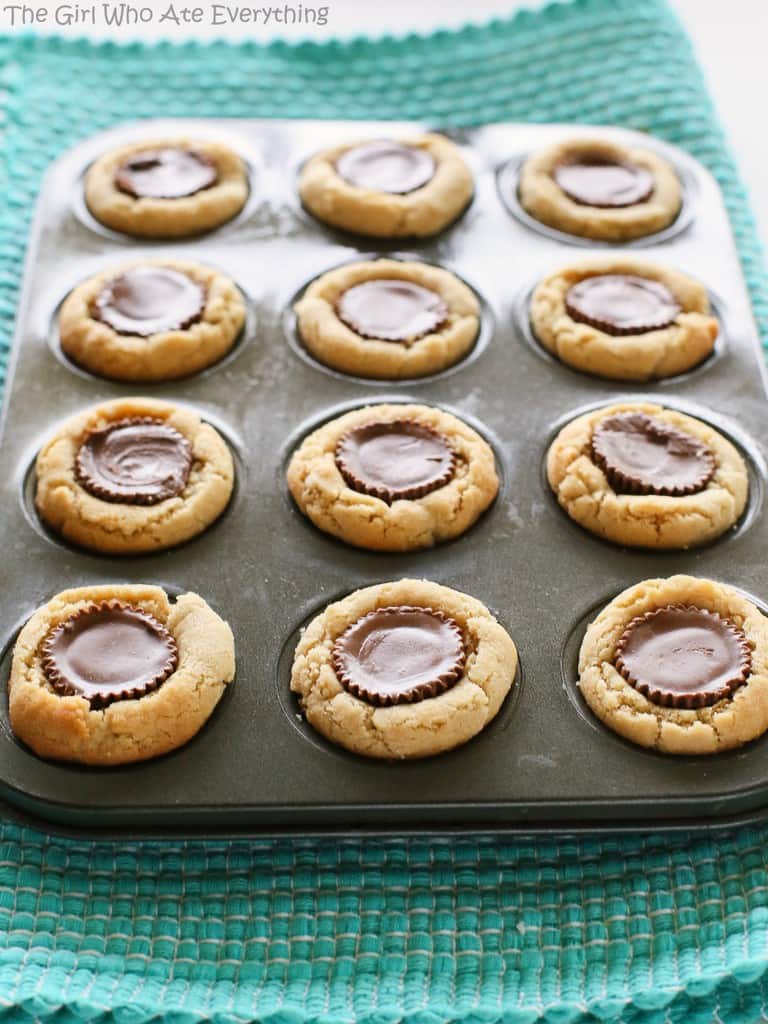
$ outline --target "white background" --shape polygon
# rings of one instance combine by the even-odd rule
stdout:
[[[763,239],[768,239],[768,135],[763,104],[768,96],[768,2],[764,0],[670,0],[694,41],[717,107],[751,194]],[[106,37],[126,41],[133,37],[206,38],[217,37],[266,40],[279,37],[294,41],[304,38],[324,39],[365,34],[427,32],[437,27],[458,27],[468,21],[483,22],[496,15],[507,15],[523,4],[510,0],[313,0],[303,0],[308,5],[330,7],[328,23],[324,28],[308,26],[242,26],[235,30],[215,29],[208,26],[179,27],[152,24],[142,29],[49,29],[64,34]],[[232,6],[282,6],[284,0],[224,0]],[[132,0],[136,4],[152,6],[157,12],[166,8],[169,0]],[[3,10],[4,0],[0,0],[0,29],[10,30],[9,15]],[[33,5],[54,10],[59,0],[26,0]],[[177,0],[177,6],[193,6],[201,0]],[[530,0],[525,6],[540,6],[540,0]],[[79,0],[84,6],[96,0]],[[300,0],[287,0],[296,7]]]

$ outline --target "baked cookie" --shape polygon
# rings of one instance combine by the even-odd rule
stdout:
[[[473,194],[473,179],[457,145],[439,134],[426,134],[406,141],[378,140],[344,144],[316,154],[303,165],[299,180],[299,191],[303,203],[312,214],[325,223],[360,234],[384,238],[425,237],[436,234],[458,217],[470,202]]]
[[[361,408],[328,422],[308,436],[293,454],[286,473],[290,490],[301,511],[322,530],[356,546],[376,550],[399,551],[419,549],[453,538],[466,531],[495,499],[499,486],[493,451],[484,439],[458,418],[431,406],[387,404]]]
[[[231,279],[215,270],[198,264],[175,260],[142,260],[117,267],[88,279],[73,290],[63,303],[59,316],[60,347],[74,362],[93,373],[110,379],[134,382],[173,380],[193,374],[215,363],[232,348],[245,323],[245,303],[242,295]]]
[[[579,657],[579,688],[593,712],[610,728],[636,744],[672,754],[694,755],[715,753],[738,747],[768,730],[768,619],[735,588],[709,580],[680,575],[665,579],[650,579],[627,589],[606,606],[587,630]]]
[[[676,173],[668,162],[651,151],[594,138],[590,139],[572,139],[547,148],[528,158],[522,168],[519,184],[519,197],[522,207],[537,220],[553,228],[586,238],[620,242],[639,238],[667,228],[676,218],[681,208],[681,186]]]
[[[114,765],[154,758],[186,744],[207,721],[235,672],[234,643],[230,628],[197,594],[187,593],[172,602],[160,587],[144,585],[101,585],[65,590],[39,609],[24,626],[15,644],[8,686],[10,720],[14,733],[39,756],[94,765]]]
[[[576,418],[562,429],[550,447],[547,458],[547,478],[560,504],[573,520],[597,535],[620,545],[654,548],[689,548],[719,537],[736,523],[745,508],[749,488],[747,468],[736,448],[717,431],[700,420],[651,403],[621,403],[598,409]]]
[[[234,484],[234,467],[230,450],[217,431],[188,408],[149,398],[116,399],[91,408],[67,420],[39,453],[36,463],[36,506],[41,519],[68,540],[103,553],[137,553],[164,549],[186,541],[202,532],[220,516],[228,504]]]
[[[88,169],[85,180],[85,201],[92,215],[107,227],[133,236],[151,238],[181,238],[209,231],[232,219],[246,205],[249,189],[246,168],[239,155],[221,143],[176,139],[156,139],[122,146],[101,156]]]
[[[321,362],[333,369],[367,378],[382,379],[416,378],[439,372],[453,365],[471,350],[478,336],[480,307],[474,292],[451,272],[427,264],[388,259],[347,264],[323,274],[311,283],[295,306],[299,334],[306,349]]]
[[[423,757],[445,752],[471,739],[495,717],[515,680],[518,653],[512,640],[483,604],[465,594],[425,580],[405,579],[363,588],[328,606],[305,630],[295,652],[290,689],[297,694],[308,723],[327,739],[365,757],[398,759]]]
[[[698,364],[712,352],[718,332],[718,322],[710,313],[707,292],[701,284],[673,270],[627,257],[610,256],[576,263],[548,276],[537,285],[530,303],[531,327],[542,346],[575,369],[608,379],[641,381],[664,378],[685,372]]]

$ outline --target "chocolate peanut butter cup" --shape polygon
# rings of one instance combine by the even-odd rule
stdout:
[[[408,343],[415,341],[440,327],[445,321],[448,312],[447,305],[438,294],[425,287],[403,279],[386,279],[378,278],[356,285],[344,291],[338,302],[337,311],[339,318],[360,336],[377,340]]]
[[[590,325],[608,334],[616,336],[636,335],[660,329],[671,325],[681,310],[681,306],[669,289],[660,282],[629,274],[605,274],[585,278],[570,288],[565,297],[566,310],[572,319]]]
[[[216,165],[210,158],[196,151],[179,147],[165,147],[156,149],[144,150],[129,156],[116,170],[114,179],[117,189],[136,198],[173,199],[191,196],[216,184],[218,177]]]
[[[120,334],[147,337],[163,332],[186,329],[200,320],[206,301],[205,289],[185,273],[166,267],[148,265],[134,267],[106,282],[94,301],[93,312],[94,316]]]
[[[628,624],[617,645],[615,667],[632,686],[654,703],[664,706],[691,709],[706,707],[728,698],[747,681],[751,670],[751,651],[743,630],[714,611],[686,605],[669,605],[637,617]]]
[[[461,631],[455,621],[438,610],[402,605],[381,608],[368,613],[349,626],[335,641],[332,650],[332,663],[337,676],[346,690],[360,699],[379,707],[418,702],[437,696],[452,687],[463,675],[466,657]]]
[[[369,423],[352,429],[342,436],[337,445],[335,456],[337,466],[348,485],[354,490],[377,497],[388,503],[398,500],[413,500],[445,486],[451,479],[455,471],[455,454],[448,442],[440,433],[418,422],[406,419]]]
[[[587,155],[559,163],[553,171],[553,179],[568,197],[578,204],[603,208],[618,208],[632,206],[648,199],[654,191],[654,179],[652,174],[644,168],[628,162],[614,161],[598,155],[592,156]]]
[[[178,652],[175,640],[159,621],[141,609],[113,600],[87,606],[53,629],[44,640],[42,648],[42,667],[49,684],[58,694],[81,696],[88,700],[93,710],[103,708],[116,701],[139,698],[156,689],[174,672],[178,664]]]
[[[701,492],[713,477],[715,470],[714,454],[697,438],[659,419],[640,412],[623,412],[607,417],[599,422],[594,429],[591,446],[593,460],[602,469],[615,492],[640,495],[652,494],[681,497]]]
[[[78,451],[75,462],[75,474],[79,483],[88,492],[105,501],[138,505],[152,505],[181,494],[187,485],[193,460],[190,442],[184,435],[162,420],[138,417],[119,420],[89,434]]]
[[[353,186],[367,190],[399,195],[407,194],[426,185],[434,176],[436,165],[433,156],[425,149],[392,141],[382,140],[355,146],[345,151],[336,162],[336,171],[346,181]]]

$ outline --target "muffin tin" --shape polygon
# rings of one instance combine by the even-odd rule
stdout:
[[[187,747],[156,761],[103,771],[44,762],[16,741],[0,706],[0,795],[14,815],[58,829],[111,835],[240,833],[523,832],[711,827],[764,818],[768,812],[768,736],[733,753],[707,758],[673,758],[633,747],[602,726],[583,704],[576,686],[576,658],[587,621],[619,591],[644,578],[684,572],[734,583],[758,600],[768,596],[762,561],[768,538],[763,435],[766,389],[762,354],[718,185],[700,165],[679,150],[621,129],[502,124],[448,134],[462,146],[476,179],[476,195],[466,214],[434,240],[388,246],[326,228],[302,209],[296,194],[297,171],[309,154],[342,140],[418,133],[424,126],[405,123],[238,121],[158,121],[124,126],[88,140],[55,162],[42,188],[30,244],[6,401],[0,469],[3,511],[0,538],[5,561],[0,607],[5,681],[16,630],[40,604],[65,587],[102,582],[157,582],[173,593],[196,590],[230,623],[235,633],[238,673],[210,721]],[[514,183],[522,154],[579,133],[653,147],[677,166],[686,190],[680,222],[659,235],[623,246],[700,278],[712,291],[723,330],[714,357],[681,377],[635,388],[581,375],[542,352],[527,330],[524,304],[533,280],[601,246],[551,232],[515,215]],[[371,762],[330,746],[305,723],[288,685],[293,651],[301,626],[330,601],[361,586],[406,576],[425,577],[466,592],[485,602],[519,645],[521,676],[495,722],[467,746],[432,759],[402,763]],[[192,405],[220,430],[236,454],[237,486],[229,509],[207,533],[174,551],[116,559],[73,549],[48,532],[33,511],[34,455],[61,419],[102,399],[143,393]],[[496,503],[463,538],[430,551],[391,555],[351,549],[316,530],[293,506],[283,477],[287,458],[304,433],[343,410],[382,400],[435,404],[461,416],[491,441],[503,483]],[[743,520],[730,534],[705,548],[689,552],[628,551],[606,544],[571,522],[549,492],[542,469],[546,448],[562,423],[590,407],[645,396],[704,418],[736,442],[751,469],[751,498]],[[251,307],[243,338],[220,365],[173,384],[131,386],[95,378],[70,365],[57,347],[56,308],[72,287],[93,273],[141,255],[174,256],[219,266],[240,285]],[[381,253],[417,257],[452,269],[478,292],[484,309],[481,337],[472,353],[454,368],[431,377],[395,383],[350,378],[320,366],[302,350],[289,306],[311,278],[337,264]],[[82,202],[82,175],[89,162],[108,147],[162,135],[218,138],[238,149],[250,165],[251,199],[236,220],[203,237],[168,244],[137,242],[96,225]]]

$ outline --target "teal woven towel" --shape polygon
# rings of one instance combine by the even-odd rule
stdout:
[[[222,1022],[256,1020],[273,1024],[587,1024],[756,1024],[768,1003],[768,871],[768,830],[744,830],[716,839],[623,838],[574,841],[367,841],[335,843],[93,843],[61,840],[5,822],[0,827],[0,1009],[9,1020]],[[762,264],[748,205],[686,37],[661,0],[580,0],[482,27],[421,38],[321,45],[102,46],[31,38],[1,41],[0,127],[0,348],[7,357],[31,212],[42,173],[53,158],[80,139],[119,121],[161,115],[425,118],[456,125],[502,120],[601,122],[647,130],[688,149],[712,169],[724,191],[763,340],[768,342],[768,302]]]

